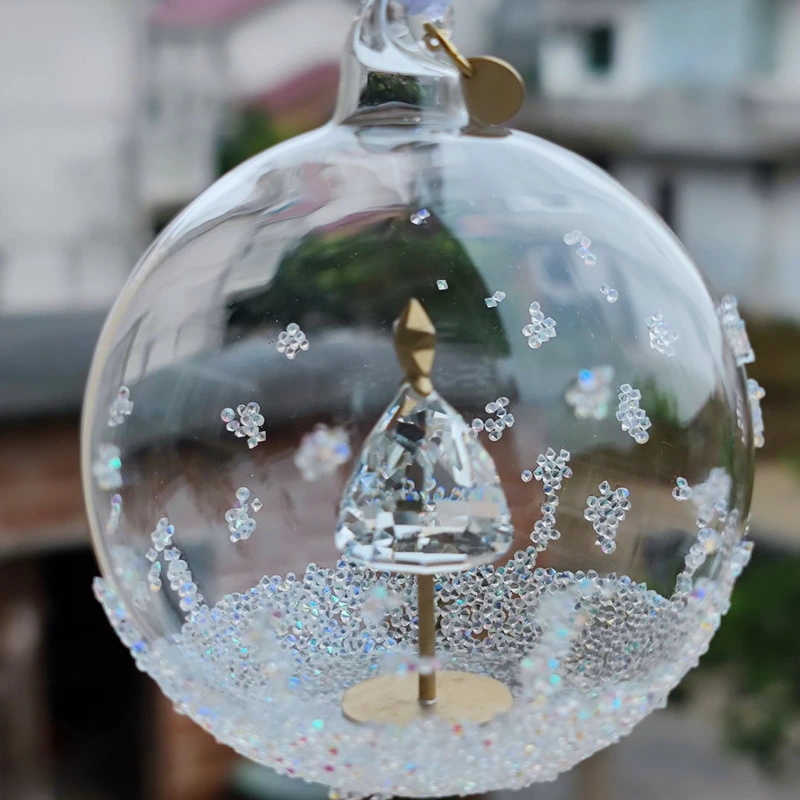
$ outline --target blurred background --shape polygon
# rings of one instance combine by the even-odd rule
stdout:
[[[351,0],[0,0],[0,679],[0,799],[215,800],[225,798],[326,798],[326,789],[287,782],[243,762],[191,723],[175,715],[117,641],[90,591],[96,567],[89,547],[78,468],[79,411],[90,358],[104,317],[142,250],[176,213],[225,171],[274,143],[326,122],[334,106],[340,51],[357,4]],[[637,795],[659,800],[781,800],[800,796],[800,236],[800,0],[455,0],[457,42],[466,54],[492,53],[515,62],[528,81],[529,100],[516,126],[569,146],[606,169],[661,215],[683,241],[717,292],[738,294],[759,359],[750,372],[766,389],[767,446],[759,455],[753,522],[756,556],[737,589],[734,606],[708,656],[674,696],[671,707],[647,719],[632,736],[551,785],[535,787],[519,798],[602,800]]]

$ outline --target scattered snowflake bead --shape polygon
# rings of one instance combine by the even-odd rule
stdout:
[[[738,367],[755,362],[755,355],[747,331],[745,323],[741,317],[738,308],[738,299],[731,295],[726,295],[722,300],[718,309],[718,314],[726,339],[734,354]]]
[[[130,399],[130,389],[126,386],[121,386],[118,391],[117,396],[110,406],[108,424],[109,427],[116,427],[122,425],[133,412],[134,404]]]
[[[579,230],[574,230],[564,235],[563,239],[564,243],[568,246],[573,246],[578,245],[583,237],[583,233]]]
[[[765,429],[761,401],[765,398],[766,394],[765,390],[761,387],[755,379],[748,379],[747,383],[748,397],[751,411],[753,431],[753,439],[755,448],[763,448],[765,444]]]
[[[622,430],[630,435],[639,444],[646,444],[649,440],[648,430],[653,426],[645,411],[640,407],[641,393],[627,384],[620,386],[619,399],[619,405],[616,418],[621,424]]]
[[[258,403],[252,402],[246,405],[238,405],[236,413],[230,408],[224,409],[221,413],[221,420],[226,423],[226,430],[235,433],[237,438],[247,438],[248,448],[253,449],[266,440],[266,433],[260,428],[266,423]],[[235,419],[238,413],[239,419]]]
[[[431,212],[426,208],[422,208],[416,212],[411,215],[410,220],[414,225],[419,226],[421,225],[431,218]]]
[[[531,473],[538,481],[542,482],[545,500],[540,509],[542,516],[535,524],[530,539],[537,551],[544,551],[551,542],[559,539],[562,535],[556,528],[556,513],[559,503],[558,492],[562,487],[564,480],[572,477],[573,472],[569,465],[571,454],[563,448],[557,455],[554,449],[550,448],[545,453],[538,456],[536,469]]]
[[[697,526],[701,528],[724,521],[729,515],[732,486],[732,479],[725,469],[721,467],[715,467],[710,472],[707,480],[693,487],[692,492],[692,499],[698,511],[697,520]]]
[[[439,291],[444,291],[448,290],[449,286],[448,282],[445,280],[438,280],[437,283],[437,287]]]
[[[100,489],[104,491],[113,491],[122,487],[123,483],[121,472],[122,465],[120,448],[110,444],[102,444],[98,446],[97,456],[92,466],[92,473]]]
[[[584,513],[585,520],[591,522],[596,535],[596,545],[600,547],[603,553],[610,555],[616,551],[617,547],[616,542],[619,526],[626,518],[627,512],[631,510],[630,493],[626,488],[620,488],[613,490],[608,482],[603,482],[599,487],[600,497],[590,496],[587,500],[587,507]]]
[[[110,536],[116,533],[119,527],[123,503],[122,498],[118,493],[111,498],[111,508],[109,518],[106,525],[106,531]]]
[[[511,401],[506,397],[502,397],[485,405],[485,412],[491,417],[485,421],[478,418],[474,419],[471,424],[472,436],[477,437],[483,430],[487,433],[490,440],[495,442],[500,440],[506,430],[512,428],[515,423],[515,418],[508,410]],[[493,414],[495,418],[491,418]]]
[[[617,290],[603,283],[600,290],[606,299],[609,304],[615,304],[619,298],[619,294]]]
[[[500,291],[496,291],[492,297],[485,299],[485,303],[488,308],[495,308],[506,299],[507,295],[505,292]]]
[[[350,460],[352,454],[348,431],[342,427],[330,428],[323,424],[318,424],[312,432],[304,436],[299,447],[294,456],[294,463],[306,481],[312,482],[335,474],[338,468]]]
[[[240,487],[236,493],[236,502],[233,508],[228,510],[225,515],[225,519],[230,535],[230,540],[234,543],[248,540],[257,528],[257,521],[250,517],[250,507],[249,500],[251,496],[250,490],[245,487]],[[263,506],[257,498],[253,503],[253,510],[256,514]]]
[[[153,563],[148,573],[148,585],[153,592],[157,592],[161,590],[162,584],[161,576],[162,568],[161,562],[157,562]]]
[[[294,360],[300,352],[305,352],[309,350],[310,344],[305,334],[296,323],[292,323],[287,326],[286,330],[280,333],[278,338],[277,349],[278,352],[285,355],[287,359]]]
[[[531,349],[538,349],[544,344],[550,340],[557,337],[557,333],[556,328],[557,324],[555,320],[549,317],[545,317],[538,302],[534,302],[529,306],[529,311],[531,318],[531,323],[522,329],[522,333],[528,340],[528,344]]]
[[[613,383],[615,375],[614,367],[608,366],[600,366],[595,368],[581,370],[576,381],[567,391],[565,395],[565,400],[574,410],[574,414],[577,419],[587,419],[602,420],[608,416],[613,398]]]
[[[656,313],[648,319],[647,323],[649,334],[650,347],[653,349],[666,356],[671,357],[675,355],[676,351],[674,346],[678,339],[678,335],[674,333],[670,326],[663,321],[663,315],[660,313]]]
[[[175,530],[174,526],[170,524],[169,519],[165,517],[159,520],[156,529],[150,534],[153,547],[159,554],[171,545]]]
[[[694,494],[693,490],[686,479],[682,477],[679,477],[676,482],[676,486],[673,490],[672,494],[674,498],[680,502],[691,500]]]

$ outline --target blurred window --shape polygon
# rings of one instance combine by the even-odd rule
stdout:
[[[664,177],[658,184],[656,190],[656,209],[663,220],[673,231],[675,231],[676,219],[676,202],[674,180],[670,177]]]
[[[594,73],[604,75],[611,71],[614,63],[615,37],[615,31],[609,24],[589,29],[586,34],[586,57],[588,66]]]

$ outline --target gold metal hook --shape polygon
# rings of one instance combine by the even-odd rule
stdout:
[[[463,55],[446,35],[446,34],[430,22],[425,22],[424,28],[429,37],[428,42],[429,47],[435,51],[443,49],[454,62],[457,66],[464,77],[468,79],[472,77],[474,73],[473,68],[468,59]]]

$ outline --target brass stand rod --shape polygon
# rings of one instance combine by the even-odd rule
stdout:
[[[417,579],[418,601],[419,647],[419,657],[434,660],[436,653],[435,643],[436,627],[436,619],[434,589],[434,577],[430,575],[419,575]],[[426,706],[435,703],[437,698],[436,685],[436,674],[434,670],[427,674],[419,674],[419,701]]]

